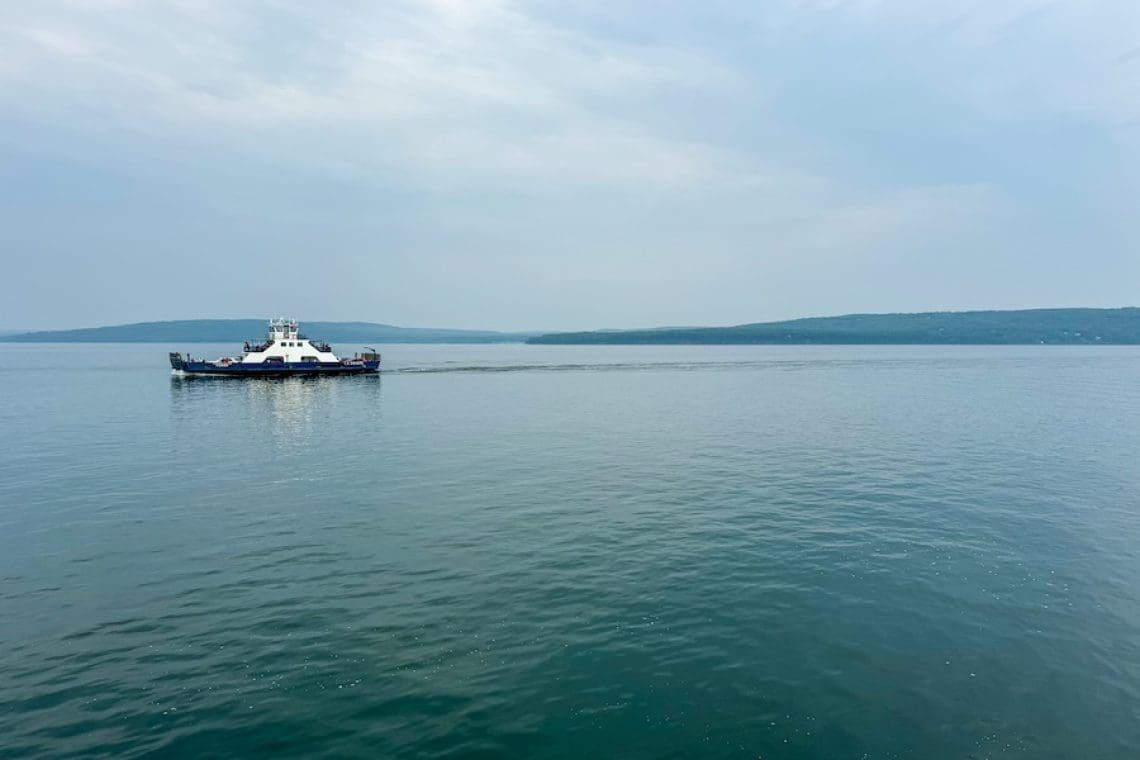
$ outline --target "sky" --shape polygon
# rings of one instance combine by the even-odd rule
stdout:
[[[0,5],[0,266],[5,282],[0,328],[46,329],[166,319],[291,316],[303,320],[360,320],[419,326],[541,330],[727,324],[856,312],[1132,305],[1140,303],[1140,4],[1132,0],[792,0],[683,2],[448,0],[319,3],[305,0],[8,0]]]

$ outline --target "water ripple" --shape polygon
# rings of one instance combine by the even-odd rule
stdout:
[[[0,406],[0,424],[21,434],[0,455],[0,756],[361,756],[929,758],[1131,758],[1140,742],[1140,478],[1140,352],[1123,349],[677,348],[415,347],[385,351],[394,371],[366,382],[170,383],[149,346],[123,346],[91,355],[92,370],[41,372],[52,356],[15,346],[2,366],[32,365],[33,373],[4,375],[20,404]],[[114,359],[133,369],[113,372],[97,363]]]

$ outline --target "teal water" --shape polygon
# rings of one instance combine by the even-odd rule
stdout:
[[[1140,350],[1131,348],[993,347],[660,347],[392,346],[381,377],[283,381],[171,380],[164,346],[0,346],[0,757],[240,756],[754,758],[1132,758],[1140,755]],[[194,354],[219,355],[233,346],[194,347]]]

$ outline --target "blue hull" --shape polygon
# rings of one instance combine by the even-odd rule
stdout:
[[[366,361],[360,364],[347,365],[339,363],[279,363],[215,365],[209,362],[191,361],[181,361],[176,363],[172,359],[172,369],[176,372],[188,377],[198,376],[209,377],[236,377],[240,378],[339,375],[355,375],[377,373],[380,367],[380,360]]]

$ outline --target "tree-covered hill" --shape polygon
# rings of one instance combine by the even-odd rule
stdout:
[[[1069,308],[1008,311],[935,312],[903,314],[859,314],[720,327],[553,333],[530,338],[527,342],[543,344],[1140,344],[1140,308],[1096,309]]]
[[[113,326],[0,335],[0,342],[95,342],[220,343],[262,339],[266,333],[267,321],[262,319],[230,319],[226,320],[187,320],[139,323]],[[472,343],[520,342],[534,333],[506,333],[490,331],[400,327],[384,324],[361,322],[306,322],[301,324],[302,334],[332,342],[353,343]]]

